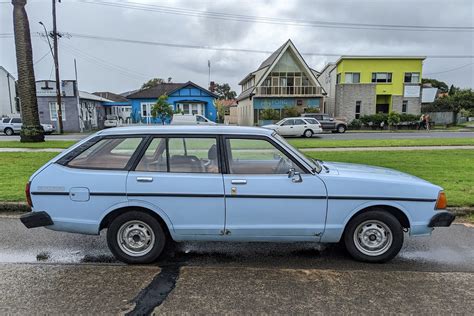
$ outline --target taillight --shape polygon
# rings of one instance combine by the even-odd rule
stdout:
[[[33,203],[32,203],[30,190],[31,182],[29,182],[26,184],[25,191],[26,198],[27,204],[31,207],[33,207]]]
[[[445,209],[447,206],[447,200],[446,195],[444,191],[440,191],[438,195],[438,197],[436,202],[435,209]]]

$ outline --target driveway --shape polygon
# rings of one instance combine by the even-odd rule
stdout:
[[[340,246],[309,243],[284,244],[280,243],[183,243],[169,248],[157,265],[129,266],[116,262],[107,248],[105,236],[88,236],[49,231],[43,228],[26,230],[16,216],[2,215],[0,222],[0,311],[15,314],[35,313],[48,314],[71,313],[92,314],[100,313],[115,314],[119,313],[146,314],[154,311],[159,314],[203,313],[266,313],[273,314],[306,313],[367,313],[371,312],[432,313],[470,313],[474,308],[474,228],[459,224],[436,230],[431,238],[408,238],[399,256],[387,264],[363,264],[351,260]]]

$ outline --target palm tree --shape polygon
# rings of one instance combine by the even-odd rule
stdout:
[[[23,124],[20,132],[21,142],[40,142],[44,141],[44,132],[39,119],[33,64],[31,38],[27,14],[25,8],[27,0],[11,0],[14,7],[13,11],[14,33],[16,50],[18,77],[18,87]]]

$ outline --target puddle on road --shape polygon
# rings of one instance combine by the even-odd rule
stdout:
[[[110,254],[93,253],[85,254],[81,251],[73,250],[51,250],[29,251],[18,252],[14,251],[0,252],[0,263],[35,263],[39,262],[44,263],[114,263],[119,262]]]

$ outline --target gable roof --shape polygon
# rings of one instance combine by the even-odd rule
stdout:
[[[237,98],[239,101],[248,97],[252,95],[254,91],[265,79],[273,68],[278,62],[283,55],[288,49],[292,50],[305,69],[307,74],[309,78],[313,80],[316,85],[322,88],[317,78],[318,72],[308,66],[306,62],[290,39],[287,40],[287,41],[268,57],[260,66],[257,70],[249,74],[246,78],[259,70],[266,68],[266,70],[253,87],[246,90],[241,93]]]
[[[105,98],[115,102],[126,102],[128,101],[127,98],[121,95],[110,92],[94,92],[93,94],[103,98]]]
[[[216,98],[218,97],[216,94],[190,81],[184,83],[162,83],[152,87],[146,89],[140,90],[127,96],[128,99],[146,99],[157,98],[164,94],[169,95],[180,89],[190,85],[196,88],[204,91],[210,95]]]

